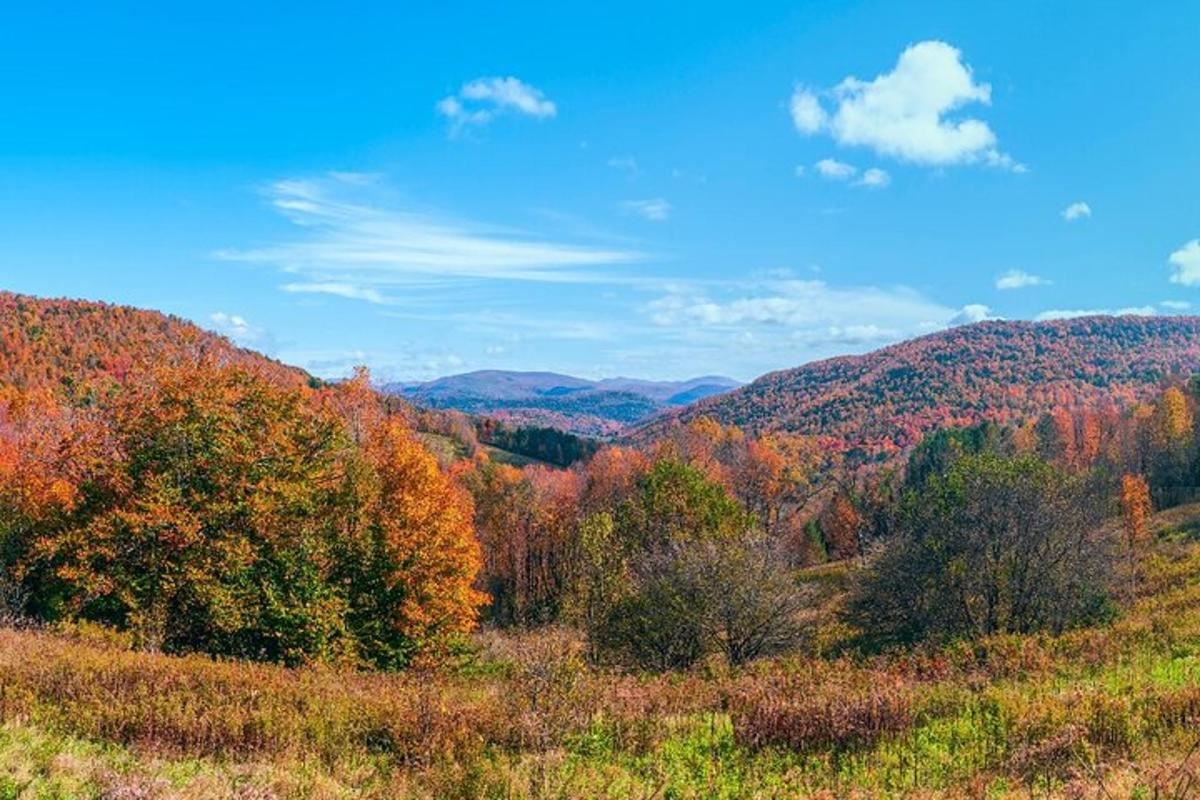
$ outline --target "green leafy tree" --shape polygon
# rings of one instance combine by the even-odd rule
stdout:
[[[1105,614],[1113,577],[1113,547],[1100,527],[1107,505],[1098,489],[1084,478],[1072,476],[1033,456],[1006,457],[986,453],[958,458],[943,475],[930,477],[922,488],[908,492],[901,510],[898,535],[879,553],[863,577],[850,609],[851,618],[879,644],[1048,630],[1057,632]]]

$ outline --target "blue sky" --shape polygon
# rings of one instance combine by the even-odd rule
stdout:
[[[690,4],[481,4],[291,4],[285,12],[218,2],[186,6],[26,4],[7,10],[0,36],[0,288],[36,294],[101,299],[173,312],[326,377],[366,362],[381,379],[419,379],[478,368],[551,369],[583,375],[673,378],[718,372],[742,379],[828,355],[855,352],[981,317],[1032,318],[1096,311],[1172,314],[1200,308],[1200,5],[1193,2],[816,3]]]

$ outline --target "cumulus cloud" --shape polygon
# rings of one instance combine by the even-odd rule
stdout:
[[[1042,312],[1034,318],[1038,321],[1043,321],[1069,319],[1092,316],[1153,316],[1157,314],[1157,309],[1153,306],[1140,306],[1115,309],[1055,309]]]
[[[818,132],[827,124],[828,116],[815,92],[799,85],[794,91],[790,103],[790,111],[794,124],[799,131],[806,134],[814,134]]]
[[[995,319],[990,308],[986,305],[982,304],[969,304],[962,307],[949,322],[950,325],[961,325],[984,321],[990,319]]]
[[[863,172],[861,177],[854,185],[872,188],[882,188],[888,185],[891,180],[890,175],[884,170],[877,168],[869,168]]]
[[[1185,244],[1170,255],[1168,260],[1172,267],[1173,273],[1170,278],[1171,282],[1186,286],[1195,286],[1200,285],[1200,239],[1193,239]]]
[[[849,182],[857,176],[857,180],[853,180],[852,185],[856,186],[876,189],[885,187],[891,183],[891,176],[885,170],[875,167],[869,168],[859,173],[857,166],[830,158],[825,158],[815,163],[814,168],[817,174],[827,180],[841,182]],[[805,173],[804,166],[797,166],[796,175],[801,178]]]
[[[665,221],[669,216],[673,208],[663,197],[650,199],[626,201],[620,205],[625,212],[638,215],[649,221]]]
[[[559,241],[484,224],[449,218],[395,203],[380,187],[351,184],[332,178],[281,180],[265,190],[269,205],[295,225],[294,235],[278,243],[243,249],[228,249],[215,254],[221,259],[274,266],[294,279],[282,288],[293,293],[325,293],[373,303],[392,303],[394,290],[404,287],[441,286],[469,281],[621,282],[617,275],[596,273],[593,269],[640,261],[644,255],[632,250]]]
[[[481,77],[465,83],[458,93],[443,98],[436,106],[439,113],[450,121],[455,131],[465,127],[486,125],[501,114],[510,113],[538,118],[554,117],[557,113],[556,105],[545,97],[542,91],[514,77]]]
[[[221,311],[211,313],[209,319],[214,331],[243,346],[251,344],[260,337],[261,332],[255,328],[242,316]]]
[[[253,325],[243,316],[222,311],[216,311],[209,315],[209,328],[215,332],[224,336],[239,346],[255,348],[264,351],[272,351],[275,343],[270,333],[263,328]]]
[[[1159,303],[1160,306],[1172,311],[1185,311],[1192,308],[1192,303],[1187,301],[1173,300],[1164,300]]]
[[[1090,218],[1092,215],[1092,210],[1087,202],[1078,201],[1070,204],[1061,212],[1062,218],[1067,221],[1075,221],[1081,219]]]
[[[846,181],[853,177],[857,174],[857,168],[852,165],[842,162],[832,158],[826,158],[817,162],[814,166],[819,175],[826,179],[840,181]]]
[[[1013,269],[998,277],[995,282],[995,287],[1000,290],[1014,290],[1031,287],[1049,285],[1051,281],[1036,275],[1031,274],[1022,270]]]
[[[909,46],[900,56],[893,70],[868,81],[849,76],[827,91],[818,91],[806,86],[795,87],[789,106],[795,128],[804,135],[829,134],[839,145],[868,147],[880,155],[924,165],[943,166],[979,162],[1020,172],[1025,168],[997,149],[997,137],[987,123],[977,118],[954,116],[963,106],[991,104],[991,85],[977,82],[959,50],[942,41],[925,41]]]

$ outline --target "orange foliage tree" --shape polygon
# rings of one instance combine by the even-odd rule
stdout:
[[[129,629],[146,646],[284,661],[338,661],[396,667],[473,625],[481,597],[472,589],[479,562],[469,498],[366,387],[365,374],[340,389],[315,391],[302,383],[280,382],[270,374],[202,354],[188,364],[158,366],[112,392],[100,404],[79,409],[48,402],[34,414],[26,410],[38,395],[31,391],[8,403],[0,425],[0,565],[28,591],[28,611],[41,619],[85,618]]]

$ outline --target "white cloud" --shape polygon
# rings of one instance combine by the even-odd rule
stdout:
[[[830,180],[845,181],[853,177],[857,172],[857,168],[851,165],[832,158],[826,158],[819,161],[814,165],[817,171],[822,177]]]
[[[940,166],[979,162],[1020,172],[1025,168],[997,149],[997,138],[987,123],[979,119],[950,117],[952,113],[969,104],[991,104],[991,85],[976,82],[960,51],[941,41],[925,41],[909,46],[900,56],[893,70],[867,82],[850,76],[828,91],[818,93],[801,85],[794,90],[789,107],[797,130],[806,136],[826,132],[841,145],[867,147],[881,155],[921,164]],[[832,104],[832,114],[822,104],[823,98]]]
[[[882,188],[887,186],[891,180],[890,175],[884,170],[877,168],[868,168],[863,172],[861,177],[854,185],[872,188]]]
[[[1192,239],[1170,255],[1168,260],[1173,268],[1171,282],[1187,286],[1195,286],[1200,285],[1200,239]]]
[[[261,343],[266,337],[265,331],[252,325],[242,316],[221,311],[217,311],[210,314],[209,319],[213,330],[229,339],[240,346],[247,347]]]
[[[1155,306],[1139,306],[1116,309],[1057,309],[1045,311],[1036,316],[1034,320],[1041,321],[1058,320],[1092,316],[1153,316],[1157,314]]]
[[[622,209],[628,213],[634,213],[650,221],[665,221],[669,216],[673,208],[664,198],[654,198],[642,200],[633,200],[622,202]]]
[[[295,278],[284,287],[288,291],[332,294],[374,303],[393,302],[391,291],[402,287],[431,286],[482,280],[557,282],[622,282],[621,276],[584,271],[588,268],[626,264],[643,259],[642,254],[631,250],[556,241],[488,225],[442,217],[394,204],[378,186],[359,186],[328,179],[280,180],[265,191],[272,207],[296,226],[296,235],[283,242],[254,248],[225,250],[215,254],[225,260],[272,265]]]
[[[1074,221],[1085,218],[1090,218],[1092,215],[1092,210],[1087,202],[1078,201],[1070,204],[1061,212],[1062,218],[1067,221]]]
[[[785,329],[787,339],[811,347],[839,348],[849,345],[876,345],[931,331],[964,321],[985,318],[989,312],[985,306],[972,305],[961,309],[945,307],[906,287],[833,287],[820,280],[785,279],[758,282],[743,296],[713,296],[714,287],[678,287],[648,304],[644,310],[655,325],[711,334],[726,340],[731,335],[753,337],[759,328]]]
[[[372,288],[356,286],[352,284],[326,281],[327,282],[297,283],[288,283],[279,288],[286,292],[293,293],[327,294],[348,299],[361,300],[375,304],[385,304],[389,301],[377,290]]]
[[[998,277],[995,282],[995,287],[1000,290],[1013,290],[1038,286],[1050,285],[1051,281],[1036,275],[1031,274],[1022,270],[1013,269]]]
[[[1164,300],[1159,303],[1160,306],[1169,310],[1176,311],[1185,311],[1191,309],[1193,304],[1187,301],[1173,300]]]
[[[806,134],[813,134],[818,132],[826,125],[828,117],[815,93],[801,86],[797,86],[794,91],[790,103],[790,110],[793,121],[798,130]]]
[[[332,381],[349,377],[357,366],[370,365],[372,382],[378,385],[400,380],[426,380],[455,372],[461,372],[469,364],[463,357],[443,347],[430,347],[423,341],[401,341],[396,348],[386,351],[315,349],[300,348],[285,350],[279,357],[287,363],[296,364],[312,374]]]
[[[962,307],[958,312],[949,322],[950,325],[958,325],[969,324],[995,318],[988,306],[983,304],[969,304]]]
[[[542,91],[514,77],[482,77],[465,83],[457,94],[444,97],[436,106],[438,111],[452,123],[454,130],[460,130],[466,126],[487,124],[500,114],[512,113],[539,118],[554,117],[557,113],[556,104],[545,98]]]

